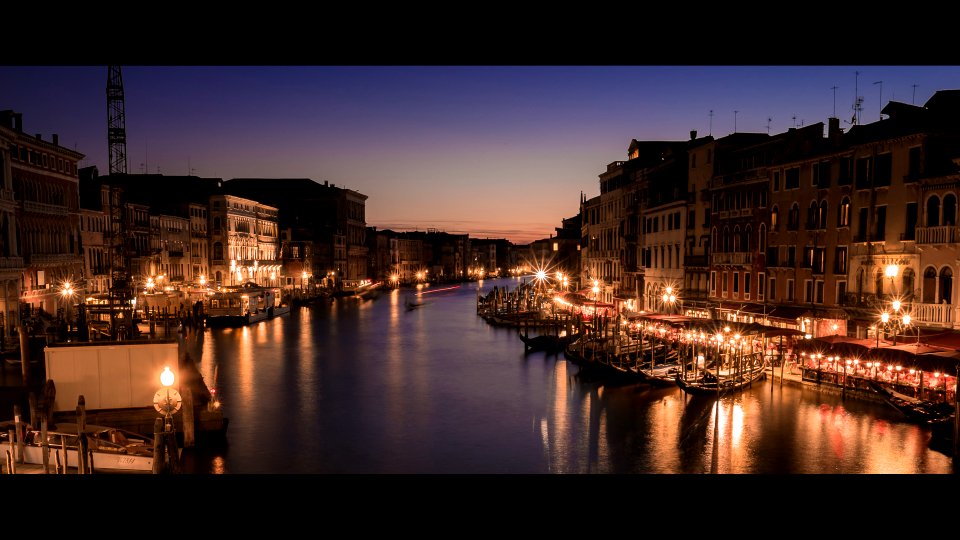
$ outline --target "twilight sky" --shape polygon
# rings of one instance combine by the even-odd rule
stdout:
[[[599,194],[598,176],[609,162],[625,159],[630,140],[687,140],[691,130],[720,137],[735,131],[777,134],[789,128],[828,120],[835,113],[849,129],[855,94],[863,97],[860,123],[879,121],[881,105],[893,100],[921,105],[937,90],[960,88],[960,66],[708,66],[123,66],[129,171],[212,177],[313,178],[367,194],[366,218],[369,225],[400,230],[432,228],[479,237],[506,238],[521,244],[552,234],[563,218],[577,215],[581,190],[589,197]],[[52,133],[59,133],[60,144],[87,155],[81,166],[94,165],[107,174],[106,66],[0,66],[0,108],[23,113],[24,131],[49,141]]]

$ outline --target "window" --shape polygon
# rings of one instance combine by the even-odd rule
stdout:
[[[796,267],[796,246],[791,245],[787,247],[787,267]]]
[[[885,240],[885,233],[886,215],[887,207],[885,205],[876,207],[876,224],[874,240],[879,241]]]
[[[768,293],[768,298],[771,302],[776,300],[776,278],[772,276],[769,280]]]
[[[765,273],[758,273],[758,278],[757,283],[758,281],[757,294],[757,299],[763,301],[765,294],[765,288],[766,282]]]
[[[710,208],[706,208],[705,210],[704,208],[704,227],[709,227],[710,225],[710,218],[711,210]]]
[[[918,206],[916,202],[907,202],[906,207],[905,228],[903,236],[903,240],[914,240],[918,216]]]
[[[816,187],[825,188],[831,187],[830,186],[831,165],[829,161],[823,161],[812,165],[812,185]]]
[[[876,156],[874,175],[874,186],[890,186],[892,175],[892,153],[888,153],[880,154]]]
[[[818,206],[816,201],[811,201],[808,211],[806,223],[805,227],[809,230],[817,229],[817,224]]]
[[[799,203],[794,202],[790,209],[789,213],[788,218],[787,230],[791,230],[796,231],[799,227]]]
[[[835,247],[835,260],[834,273],[839,274],[846,274],[847,270],[847,249],[846,245],[841,247]]]
[[[735,298],[738,297],[739,291],[739,281],[740,273],[738,272],[733,272],[733,295]]]
[[[804,303],[812,303],[814,299],[813,293],[814,291],[813,284],[812,280],[804,280]]]
[[[779,191],[780,187],[780,172],[778,171],[773,173],[773,188],[772,188],[774,192]]]
[[[710,274],[710,288],[711,294],[712,296],[716,296],[716,281],[717,275],[716,271],[711,271]]]
[[[750,299],[751,287],[751,273],[748,272],[744,274],[744,299]]]
[[[695,210],[690,210],[689,212],[688,210],[687,228],[691,229],[695,227]]]
[[[823,304],[824,300],[824,280],[817,280],[815,283],[815,303]]]
[[[836,305],[841,305],[844,303],[846,294],[846,281],[838,281],[836,285]]]
[[[778,206],[774,205],[771,210],[770,218],[771,226],[772,231],[779,231],[779,211]]]
[[[819,205],[817,216],[817,229],[827,229],[827,220],[828,204],[826,200],[822,200]]]
[[[787,279],[786,300],[790,302],[794,301],[795,297],[795,287],[794,283],[795,283],[794,279]]]
[[[809,268],[813,268],[814,251],[815,251],[813,246],[807,246],[804,248],[803,263],[803,267]]]
[[[850,185],[852,178],[852,157],[841,157],[840,160],[838,175],[838,185]]]
[[[785,170],[785,182],[784,189],[795,189],[799,188],[800,171],[799,167],[793,167]]]
[[[779,262],[778,257],[779,247],[775,246],[767,248],[766,253],[766,265],[773,267],[779,266]]]
[[[849,227],[850,223],[850,200],[848,197],[844,197],[842,200],[838,210],[838,214],[837,227]]]
[[[722,296],[725,297],[727,296],[727,273],[728,272],[724,271],[721,276],[722,281],[721,284],[722,292]]]
[[[921,146],[909,148],[908,159],[908,174],[907,179],[912,181],[918,179],[921,173]]]
[[[860,242],[865,242],[866,238],[868,221],[868,208],[864,207],[859,209],[859,215],[858,220],[857,233],[855,237],[855,241]]]
[[[825,248],[821,247],[814,248],[813,259],[812,264],[813,272],[819,274],[823,274],[825,267]]]
[[[856,189],[863,189],[870,187],[872,168],[872,157],[865,157],[856,159]]]
[[[942,223],[946,226],[952,226],[956,225],[957,203],[956,195],[948,194],[943,197],[942,218]]]

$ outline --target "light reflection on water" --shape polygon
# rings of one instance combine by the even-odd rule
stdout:
[[[553,355],[525,354],[515,330],[491,327],[475,314],[477,283],[449,290],[426,286],[420,297],[410,290],[385,291],[377,300],[339,299],[246,328],[213,330],[188,337],[187,348],[195,347],[201,374],[217,390],[229,420],[227,448],[200,452],[195,472],[208,473],[751,473],[952,473],[950,458],[927,447],[929,435],[923,428],[903,422],[889,406],[818,393],[815,389],[761,382],[750,390],[720,399],[687,397],[678,389],[651,389],[638,385],[606,386],[577,377],[577,367]],[[483,281],[481,294],[506,283],[512,290],[518,282],[507,279]],[[426,305],[408,312],[406,298],[424,301]]]

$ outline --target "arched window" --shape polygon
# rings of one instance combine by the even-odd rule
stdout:
[[[816,201],[811,201],[811,202],[808,208],[808,212],[806,224],[806,228],[809,230],[816,229],[817,227],[817,220],[818,206]]]
[[[753,252],[752,238],[752,227],[748,224],[745,228],[743,234],[743,238],[741,242],[742,250],[745,252]]]
[[[944,304],[952,304],[952,269],[948,266],[941,269],[939,279],[939,286],[938,303]]]
[[[725,226],[723,236],[723,252],[730,252],[731,244],[730,230],[729,227]]]
[[[915,283],[915,277],[913,269],[907,268],[903,270],[901,285],[901,294],[904,298],[905,301],[913,301]]]
[[[923,303],[931,304],[936,303],[936,296],[937,274],[935,269],[931,266],[925,269],[923,274],[922,295]]]
[[[878,268],[875,274],[875,291],[878,296],[883,294],[883,283],[884,273],[882,269]]]
[[[952,194],[946,194],[943,199],[943,210],[942,208],[943,225],[948,226],[952,226],[956,225],[957,201],[956,196]]]
[[[733,233],[733,252],[740,252],[742,243],[741,242],[741,234],[739,225],[735,225]]]
[[[712,241],[710,245],[716,247],[720,246],[719,240],[718,237],[718,230],[715,226],[712,230]]]
[[[771,210],[770,217],[770,223],[771,231],[779,231],[779,210],[777,205],[774,205]]]
[[[799,227],[799,203],[794,202],[790,209],[788,219],[787,230],[797,230]]]
[[[850,205],[850,199],[847,197],[843,197],[843,198],[838,209],[838,216],[837,227],[849,227],[850,223],[850,214],[851,210]]]
[[[759,252],[762,254],[766,252],[766,229],[765,224],[761,224],[759,228],[759,233],[758,237],[759,245]]]
[[[819,209],[817,219],[817,229],[827,229],[827,220],[828,204],[826,200],[822,200],[819,205]]]
[[[927,201],[926,210],[926,226],[931,227],[940,226],[940,200],[936,195],[932,195]]]

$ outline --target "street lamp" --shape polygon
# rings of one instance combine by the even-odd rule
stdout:
[[[594,280],[593,283],[592,291],[594,295],[595,299],[594,313],[595,325],[596,323],[597,313],[598,305],[597,307],[598,301],[598,297],[600,289],[599,285],[597,280]]]

